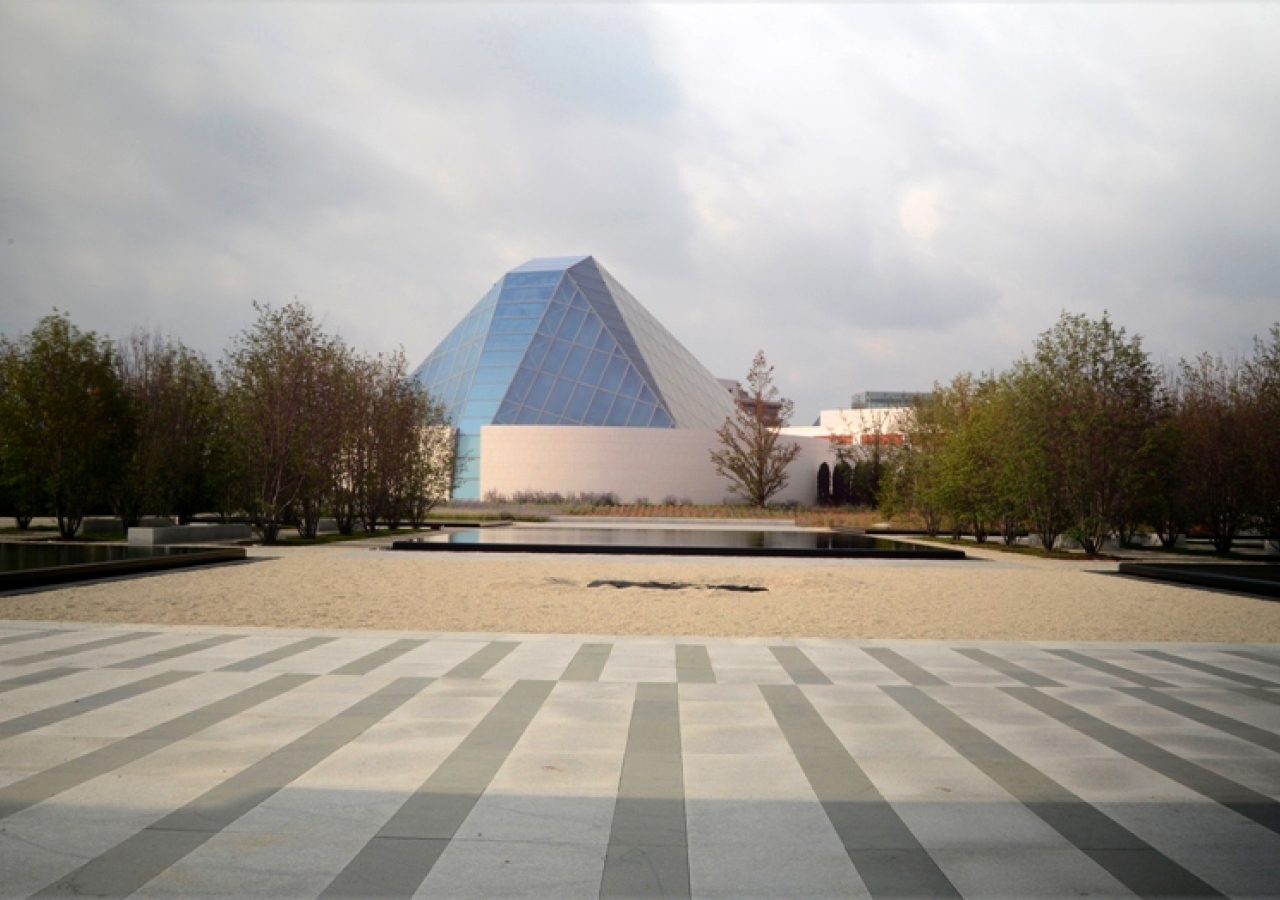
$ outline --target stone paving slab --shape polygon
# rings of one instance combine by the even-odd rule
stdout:
[[[0,624],[0,898],[19,897],[813,897],[1280,897],[1280,650],[1270,645],[707,639],[74,626]]]

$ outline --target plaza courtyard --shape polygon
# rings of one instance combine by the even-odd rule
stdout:
[[[464,557],[392,553],[354,545],[254,551],[245,563],[6,595],[0,605],[0,897],[282,897],[1280,897],[1280,603],[1118,577],[1114,564],[1045,560],[982,552],[963,562]]]

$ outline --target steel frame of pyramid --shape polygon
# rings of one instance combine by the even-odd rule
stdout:
[[[413,373],[428,391],[444,402],[449,418],[459,433],[459,482],[454,497],[479,500],[480,429],[486,425],[561,425],[666,428],[718,428],[733,411],[733,401],[723,386],[633,297],[590,256],[537,258],[505,274]]]

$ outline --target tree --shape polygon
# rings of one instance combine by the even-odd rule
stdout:
[[[231,457],[235,496],[268,543],[274,543],[282,526],[300,517],[318,522],[320,506],[332,469],[326,472],[335,429],[330,417],[336,402],[336,370],[344,350],[339,340],[323,334],[307,307],[295,302],[278,309],[255,303],[259,319],[235,339],[222,364],[227,420],[226,448]]]
[[[216,376],[206,360],[171,337],[139,329],[120,343],[117,361],[120,379],[136,425],[136,437],[123,474],[112,490],[113,504],[126,527],[136,525],[142,513],[173,514],[184,523],[208,501],[207,487],[218,403]]]
[[[739,405],[717,432],[721,449],[711,451],[711,458],[718,474],[729,480],[731,491],[743,497],[752,505],[762,507],[789,483],[787,468],[800,452],[799,444],[782,441],[780,431],[789,420],[793,407],[791,400],[781,399],[773,383],[773,368],[768,365],[763,351],[758,351],[747,376],[747,401]],[[780,404],[774,417],[771,405],[776,402]]]
[[[1182,404],[1180,412],[1180,430],[1187,466],[1184,483],[1185,499],[1191,521],[1207,531],[1217,552],[1228,552],[1237,535],[1247,524],[1254,486],[1248,421],[1240,366],[1205,353],[1192,362],[1182,364]]]
[[[133,438],[133,420],[117,374],[115,349],[110,341],[76,328],[66,314],[54,314],[41,319],[32,332],[15,342],[0,341],[0,454],[9,488],[28,501],[35,499],[54,511],[62,538],[73,538],[89,508],[108,499],[110,487],[119,479]]]
[[[850,505],[852,501],[853,468],[847,460],[839,459],[833,470],[832,477],[832,504],[838,507]]]
[[[1280,322],[1270,328],[1270,342],[1255,338],[1253,357],[1245,362],[1242,372],[1242,386],[1246,395],[1246,428],[1248,432],[1247,446],[1250,451],[1253,484],[1251,510],[1259,532],[1280,549]]]
[[[929,537],[936,537],[942,528],[943,510],[940,495],[939,450],[946,437],[945,429],[939,419],[936,402],[929,400],[916,400],[900,425],[904,435],[904,443],[888,480],[890,506],[908,509],[920,516]]]
[[[1037,338],[1034,355],[1014,366],[1021,400],[1018,420],[1028,431],[1029,462],[1038,467],[1032,476],[1043,481],[1039,489],[1055,495],[1065,514],[1066,529],[1089,555],[1096,555],[1105,539],[1124,522],[1131,500],[1142,493],[1144,480],[1150,477],[1151,433],[1157,419],[1156,375],[1138,337],[1127,339],[1123,328],[1115,328],[1106,314],[1099,320],[1064,313],[1054,327]]]

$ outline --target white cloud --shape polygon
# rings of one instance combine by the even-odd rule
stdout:
[[[938,191],[923,187],[914,187],[905,192],[899,206],[899,221],[908,233],[927,241],[936,232],[940,222],[939,214],[936,207],[938,200]]]

